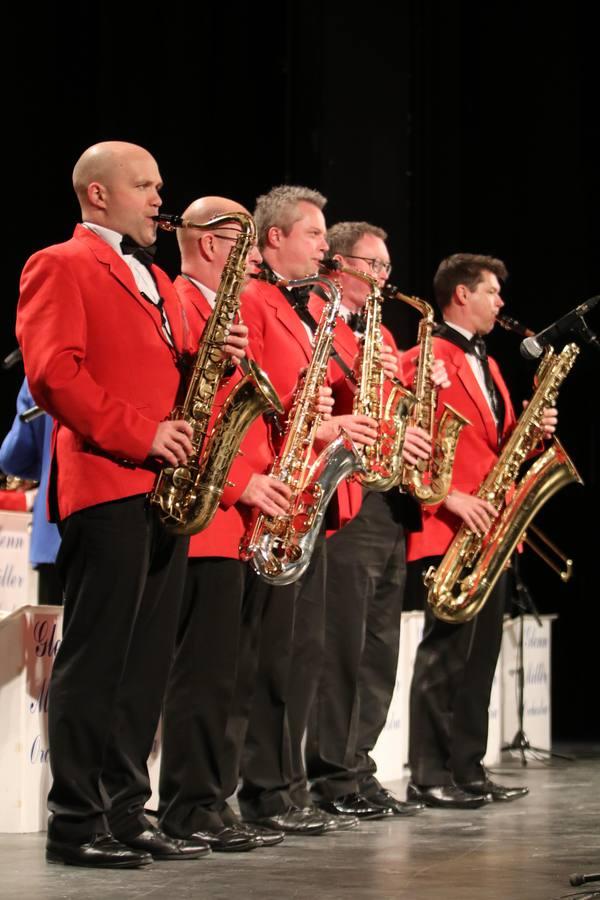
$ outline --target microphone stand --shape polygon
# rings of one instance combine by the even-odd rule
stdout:
[[[520,566],[517,553],[513,553],[511,567],[513,572],[515,593],[513,600],[519,611],[519,639],[517,647],[517,669],[518,729],[511,742],[501,747],[501,752],[515,750],[520,752],[522,766],[527,766],[526,752],[541,754],[551,757],[572,761],[576,758],[571,755],[558,753],[531,745],[524,730],[525,688],[524,653],[524,621],[526,613],[530,613],[540,628],[542,623],[537,609],[529,591],[520,574]]]

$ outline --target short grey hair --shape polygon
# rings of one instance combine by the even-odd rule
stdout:
[[[337,254],[344,256],[350,255],[356,244],[364,235],[372,235],[386,241],[388,236],[384,229],[378,227],[366,222],[340,222],[331,227],[327,233],[327,241],[329,245],[329,255],[333,256]]]
[[[299,202],[309,202],[322,211],[327,202],[327,198],[318,191],[302,186],[281,185],[273,188],[266,194],[262,195],[257,198],[254,215],[257,231],[257,240],[259,249],[263,249],[266,244],[269,229],[274,226],[280,227],[285,233],[289,233],[293,225],[301,216],[297,208]]]

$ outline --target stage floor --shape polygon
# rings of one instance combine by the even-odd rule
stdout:
[[[224,900],[254,898],[261,900],[317,898],[321,900],[390,900],[401,897],[422,900],[551,900],[600,888],[599,882],[577,889],[569,886],[569,874],[600,872],[600,747],[582,747],[576,761],[544,763],[531,759],[525,769],[514,759],[508,759],[492,773],[497,781],[530,786],[528,798],[507,804],[492,804],[476,811],[426,811],[415,818],[365,823],[352,831],[311,838],[287,838],[279,847],[238,854],[214,854],[207,859],[177,863],[155,863],[148,869],[128,871],[88,870],[44,863],[45,834],[0,835],[0,899],[7,900],[95,900],[102,898],[170,900]],[[388,786],[404,796],[405,781]]]

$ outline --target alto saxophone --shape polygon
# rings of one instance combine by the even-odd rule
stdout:
[[[271,408],[282,414],[283,407],[267,375],[252,361],[247,361],[246,373],[229,394],[214,422],[210,427],[215,400],[229,364],[222,352],[227,336],[227,329],[238,311],[240,294],[244,284],[246,258],[255,240],[255,225],[251,215],[239,212],[215,216],[206,222],[198,224],[183,220],[178,216],[161,215],[156,217],[160,226],[166,230],[185,228],[211,229],[227,223],[238,223],[241,229],[230,251],[223,270],[213,309],[203,333],[198,352],[186,383],[184,401],[173,409],[170,419],[183,419],[191,425],[193,452],[184,465],[163,466],[149,501],[157,509],[160,520],[169,532],[180,534],[195,534],[209,525],[217,509],[227,480],[227,476],[245,434],[254,420]]]
[[[432,445],[432,454],[428,460],[420,460],[414,464],[404,462],[400,478],[400,487],[425,505],[435,505],[444,500],[451,486],[452,472],[458,439],[464,425],[472,423],[448,404],[444,404],[444,410],[437,426],[435,421],[437,396],[437,389],[432,380],[432,371],[434,360],[432,345],[434,312],[430,304],[416,297],[404,295],[392,286],[386,288],[386,296],[399,299],[417,309],[421,315],[418,333],[419,354],[414,389],[416,400],[409,418],[409,425],[422,428],[430,437]]]
[[[536,374],[536,387],[530,403],[522,413],[499,458],[477,492],[477,496],[492,503],[499,514],[493,521],[489,532],[484,535],[474,533],[463,523],[454,538],[437,570],[430,568],[423,578],[429,589],[427,600],[435,616],[449,623],[461,623],[471,620],[482,608],[528,526],[543,504],[564,485],[583,481],[560,443],[555,437],[545,452],[536,459],[520,481],[516,479],[525,460],[540,441],[543,410],[554,405],[560,386],[572,367],[579,352],[578,345],[567,344],[559,355],[549,348]]]
[[[362,313],[365,323],[365,330],[361,340],[361,352],[357,377],[358,384],[353,404],[353,414],[358,415],[362,414],[373,418],[377,423],[377,438],[372,446],[363,446],[360,452],[364,470],[358,477],[363,485],[373,491],[385,491],[399,483],[402,469],[402,453],[408,417],[417,398],[396,379],[386,379],[380,357],[383,347],[381,306],[383,298],[377,279],[355,268],[337,265],[335,270],[355,277],[367,283],[370,289]],[[386,400],[385,395],[385,381],[392,381],[392,387]]]
[[[301,287],[320,284],[329,298],[323,309],[313,341],[313,357],[296,390],[282,439],[282,448],[268,473],[290,487],[292,491],[288,514],[275,516],[259,513],[250,532],[240,544],[240,558],[251,561],[254,569],[267,583],[283,585],[296,581],[307,569],[329,500],[343,479],[362,469],[361,457],[353,442],[343,430],[317,457],[311,466],[310,458],[322,416],[314,409],[319,390],[324,384],[333,342],[335,323],[342,297],[335,284],[324,276],[314,276],[292,281],[277,281],[280,286]]]

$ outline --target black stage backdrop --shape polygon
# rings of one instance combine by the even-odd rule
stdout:
[[[304,4],[287,1],[274,4],[77,4],[49,2],[37,9],[15,4],[3,41],[5,239],[2,356],[14,348],[14,320],[20,269],[31,251],[68,238],[79,212],[69,183],[73,164],[85,147],[99,140],[120,139],[141,143],[156,155],[165,181],[163,210],[179,212],[196,196],[222,193],[252,207],[256,195],[283,182],[312,185],[328,195],[327,220],[366,219],[387,228],[394,265],[392,280],[405,292],[431,298],[431,277],[441,257],[459,251],[491,253],[505,259],[511,274],[503,294],[510,314],[537,330],[600,290],[597,235],[598,93],[592,24],[577,1],[552,12],[547,4],[397,2],[364,4],[358,13],[342,2]],[[554,734],[561,738],[599,738],[597,707],[600,612],[597,579],[598,442],[599,438],[597,389],[600,356],[586,347],[562,391],[560,433],[586,484],[567,488],[544,508],[540,523],[575,560],[576,574],[567,587],[527,554],[522,568],[539,611],[555,612],[553,682]],[[490,344],[519,400],[530,395],[535,366],[519,358],[517,337],[503,332],[493,334]],[[413,313],[394,303],[385,314],[402,347],[414,342],[416,321]],[[1,431],[8,429],[22,372],[18,367],[3,375]],[[178,258],[173,236],[161,235],[158,261],[174,276]],[[590,316],[591,326],[600,324],[597,311]]]

